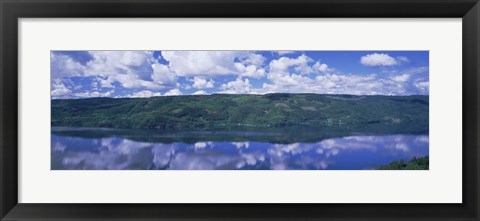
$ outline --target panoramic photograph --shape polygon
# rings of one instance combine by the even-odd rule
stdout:
[[[51,86],[51,170],[429,170],[429,51],[230,51],[225,50],[211,51],[158,51],[128,50],[106,51],[50,51]]]

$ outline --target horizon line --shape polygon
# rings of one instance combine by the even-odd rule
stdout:
[[[143,99],[161,97],[172,97],[193,96],[201,96],[222,95],[243,95],[262,96],[276,94],[283,94],[304,95],[318,95],[339,96],[355,96],[359,97],[364,96],[375,96],[396,97],[421,96],[429,96],[429,94],[426,95],[422,94],[397,95],[380,94],[374,95],[368,95],[346,94],[331,94],[309,93],[285,93],[281,92],[283,93],[277,93],[255,94],[240,94],[220,93],[204,94],[200,94],[194,95],[196,94],[176,95],[172,95],[144,97],[108,97],[108,96],[75,98],[58,98],[52,99],[52,98],[49,100],[71,100],[92,99],[108,98],[113,99]]]

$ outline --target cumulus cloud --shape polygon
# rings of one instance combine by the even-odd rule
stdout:
[[[162,54],[163,58],[169,62],[170,69],[179,76],[188,77],[207,77],[237,74],[241,74],[236,67],[237,60],[245,66],[252,65],[256,67],[262,65],[265,59],[262,55],[244,51],[163,51]]]
[[[51,87],[51,94],[52,98],[56,99],[63,98],[67,98],[71,95],[72,91],[65,86],[58,78],[57,80],[55,80]]]
[[[237,52],[233,51],[163,51],[162,54],[163,58],[168,61],[171,69],[173,71],[179,76],[188,77],[202,76],[221,75],[226,75],[232,73],[234,69],[233,62],[236,56],[237,56]]]
[[[272,60],[269,65],[269,72],[267,77],[271,82],[271,84],[266,83],[263,88],[269,92],[274,92],[280,90],[284,90],[290,87],[291,90],[298,89],[303,85],[310,85],[315,83],[315,80],[305,75],[315,73],[318,75],[330,73],[333,73],[335,70],[324,63],[320,63],[320,60],[311,65],[315,61],[309,57],[303,54],[295,58],[282,57],[276,60]],[[304,92],[303,90],[300,91]]]
[[[115,89],[115,82],[124,88],[133,89],[139,89],[158,90],[167,88],[176,83],[176,76],[164,65],[155,63],[155,59],[152,52],[148,51],[88,51],[91,60],[85,61],[81,63],[73,58],[61,53],[52,52],[51,57],[51,69],[52,81],[68,79],[74,77],[82,77],[85,79],[93,79],[90,90],[97,90],[103,88]],[[70,94],[75,97],[109,96],[108,92],[87,91],[74,93]],[[57,83],[55,94],[61,93]]]
[[[284,87],[303,85],[308,85],[314,83],[314,79],[304,76],[297,74],[286,74],[273,72],[269,74],[268,79],[275,85],[281,88]]]
[[[152,64],[154,59],[153,57],[153,53],[149,51],[91,51],[90,54],[92,55],[93,59],[87,63],[86,75],[93,75],[101,77],[101,83],[102,87],[112,87],[112,82],[118,82],[125,88],[143,88],[156,90],[164,88],[162,84],[151,81],[153,70]],[[157,80],[164,79],[159,77]]]
[[[393,57],[385,53],[372,53],[361,57],[359,64],[356,56],[354,62],[358,67],[362,64],[373,67],[397,66],[394,68],[381,68],[379,73],[343,73],[320,60],[324,58],[306,56],[309,52],[287,57],[281,55],[293,54],[289,52],[276,52],[279,56],[264,57],[264,53],[244,51],[163,51],[160,56],[149,51],[91,51],[82,53],[81,58],[76,58],[74,53],[60,53],[52,52],[51,57],[51,92],[52,98],[78,98],[98,96],[110,96],[119,97],[118,93],[133,97],[164,96],[182,95],[181,87],[192,94],[222,93],[244,94],[242,93],[259,94],[283,92],[288,93],[316,93],[369,95],[378,94],[391,95],[428,94],[429,86],[428,66],[423,67],[399,66],[411,62],[406,56]]]
[[[421,67],[415,67],[409,68],[404,71],[405,74],[413,75],[416,74],[427,73],[429,69],[428,67],[423,66]]]
[[[214,87],[214,81],[210,79],[210,80],[205,79],[201,77],[194,77],[191,81],[193,82],[192,87],[195,88],[199,89],[212,88]]]
[[[177,81],[177,76],[172,72],[170,70],[167,65],[160,64],[158,63],[154,63],[152,66],[153,71],[152,75],[152,79],[153,79],[155,83],[162,85],[174,85]]]
[[[272,84],[264,84],[263,88],[265,92],[272,93],[285,92],[296,93],[300,92],[305,93],[339,94],[355,94],[359,95],[364,94],[381,94],[384,89],[382,83],[377,81],[371,81],[375,79],[375,75],[364,76],[344,75],[338,75],[334,74],[328,75],[322,75],[318,76],[314,79],[299,75],[292,74],[290,75],[272,77]]]
[[[83,76],[85,72],[86,68],[86,67],[79,62],[74,60],[74,59],[66,55],[61,54],[51,53],[51,78],[54,79],[60,79],[65,76]]]
[[[272,60],[269,65],[269,73],[267,73],[267,78],[270,82],[264,83],[262,88],[254,88],[249,91],[252,93],[299,93],[344,94],[367,95],[405,95],[419,92],[410,90],[412,78],[412,75],[428,72],[428,68],[424,67],[411,68],[406,70],[401,74],[396,71],[386,75],[369,74],[365,75],[353,74],[343,74],[338,72],[333,68],[319,61],[313,63],[313,59],[305,55],[301,55],[295,58],[282,57],[276,60]],[[315,76],[305,75],[305,73],[315,73]],[[425,91],[420,91],[420,93],[425,93]]]
[[[73,94],[77,97],[82,98],[99,97],[110,97],[113,93],[115,91],[111,90],[113,91],[102,92],[96,91],[88,91],[80,92]]]
[[[173,89],[172,89],[168,91],[165,93],[163,94],[166,96],[173,96],[182,95],[183,93],[177,88]]]
[[[258,79],[264,77],[265,75],[265,70],[254,65],[250,65],[246,66],[244,64],[240,63],[235,63],[235,67],[240,77],[249,77]]]
[[[200,90],[195,92],[191,95],[206,95],[207,93],[207,92],[203,90]]]
[[[418,81],[420,82],[415,82],[414,85],[420,92],[424,93],[428,93],[429,89],[429,82],[427,81]]]
[[[221,89],[222,89],[221,93],[236,94],[245,94],[253,92],[252,90],[252,86],[249,81],[248,78],[244,80],[240,79],[242,78],[238,78],[234,81],[232,81],[221,85]]]
[[[132,94],[127,97],[130,97],[145,98],[157,96],[161,96],[161,93],[159,92],[154,92],[147,90],[141,90],[143,91],[139,91]]]
[[[258,67],[263,65],[266,59],[265,58],[265,57],[260,54],[252,53],[248,53],[248,54],[241,56],[239,56],[239,61],[240,59],[242,63],[246,65],[253,65]]]
[[[395,58],[388,55],[389,54],[381,53],[372,53],[374,54],[369,54],[361,57],[361,61],[360,59],[361,64],[368,66],[389,66],[398,65],[399,63]]]
[[[393,76],[391,79],[396,82],[406,82],[410,77],[410,75],[408,74],[401,74],[403,75]]]
[[[324,63],[320,63],[318,60],[313,66],[314,67],[312,67],[314,71],[321,73],[330,73],[335,71],[334,69],[329,67],[328,65]]]
[[[313,60],[313,59],[303,54],[296,58],[294,58],[282,57],[276,60],[272,60],[269,65],[270,73],[287,73],[289,72],[289,68],[293,67],[295,71],[299,72],[304,73],[304,74],[313,72],[313,69],[307,64],[314,61]]]

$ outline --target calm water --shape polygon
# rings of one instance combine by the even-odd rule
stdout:
[[[167,134],[156,131],[140,131],[72,128],[53,128],[51,137],[52,165],[52,170],[160,170],[164,169],[183,170],[205,170],[222,169],[226,170],[241,169],[268,169],[349,170],[372,169],[400,159],[409,160],[415,156],[420,157],[429,155],[429,135],[384,135],[335,133],[331,134],[321,135],[321,131],[305,132],[295,130],[296,133],[290,132],[258,132],[247,131],[175,133]],[[337,136],[342,134],[346,136]]]

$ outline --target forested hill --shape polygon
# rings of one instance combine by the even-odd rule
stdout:
[[[288,94],[277,94],[255,95],[235,95],[219,94],[196,96],[172,96],[145,98],[96,98],[84,99],[52,100],[52,126],[93,127],[126,128],[159,129],[224,129],[236,127],[251,127],[270,128],[303,126],[314,127],[362,126],[375,125],[414,128],[418,131],[428,131],[429,97],[417,95],[413,96],[363,96],[341,95],[299,94]]]

